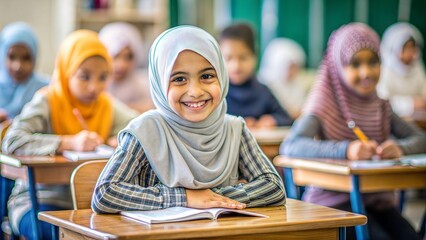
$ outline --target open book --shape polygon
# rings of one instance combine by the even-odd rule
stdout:
[[[263,217],[265,218],[269,216],[261,214],[247,211],[243,210],[220,208],[200,209],[189,208],[183,207],[173,207],[169,208],[157,210],[143,211],[123,211],[119,213],[125,216],[151,224],[152,223],[156,223],[175,222],[192,220],[199,219],[209,219],[216,220],[219,216],[219,215],[227,213],[227,214],[234,213],[238,214],[259,217]]]
[[[374,168],[387,167],[401,165],[420,167],[426,167],[426,154],[417,154],[413,155],[408,155],[404,156],[400,159],[392,159],[370,160],[366,160],[350,161],[350,166],[353,168]]]
[[[84,152],[76,151],[63,151],[63,156],[74,161],[82,160],[101,159],[107,159],[111,157],[115,150],[114,148],[107,145],[101,145],[97,147],[95,151],[88,151]]]

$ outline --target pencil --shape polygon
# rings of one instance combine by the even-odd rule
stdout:
[[[79,122],[81,126],[82,126],[84,130],[88,130],[88,127],[82,115],[78,109],[76,108],[74,108],[73,111],[73,113]]]
[[[356,125],[354,121],[349,121],[348,123],[348,127],[352,130],[359,140],[365,143],[370,140],[368,138],[365,134],[364,134],[362,130],[357,126]]]

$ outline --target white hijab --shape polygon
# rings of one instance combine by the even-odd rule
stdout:
[[[281,106],[289,112],[292,117],[296,117],[300,113],[310,86],[310,79],[305,77],[303,78],[300,73],[291,80],[288,79],[289,70],[292,64],[298,65],[302,68],[304,68],[306,56],[304,51],[298,43],[290,39],[284,38],[276,38],[269,43],[263,55],[259,70],[259,81],[267,86],[278,100]]]
[[[131,122],[120,134],[119,139],[126,132],[132,134],[139,140],[154,171],[161,182],[170,187],[183,187],[193,189],[199,189],[233,185],[238,184],[238,167],[239,153],[243,124],[243,119],[226,115],[227,108],[225,99],[228,89],[229,80],[225,65],[218,43],[210,34],[199,28],[191,26],[180,26],[165,31],[155,40],[150,50],[149,61],[149,75],[152,97],[157,109],[146,112]],[[219,105],[205,120],[196,123],[185,120],[172,110],[167,99],[170,75],[174,64],[180,52],[190,50],[199,54],[209,61],[216,71],[221,87],[222,93]]]
[[[421,50],[423,46],[423,39],[418,29],[412,25],[408,23],[401,22],[392,25],[384,32],[381,45],[382,63],[385,68],[391,69],[401,76],[406,76],[420,67],[423,68],[423,64],[421,60]],[[414,40],[416,45],[418,49],[418,54],[416,58],[413,63],[408,66],[401,62],[399,57],[403,49],[404,44],[411,38]]]

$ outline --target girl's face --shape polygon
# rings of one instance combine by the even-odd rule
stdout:
[[[26,81],[31,75],[34,69],[35,63],[33,57],[29,48],[22,44],[17,44],[10,47],[7,53],[5,64],[8,72],[11,77],[18,83],[22,83]]]
[[[219,105],[221,97],[221,87],[215,70],[211,64],[202,56],[190,50],[180,52],[175,62],[170,76],[167,97],[169,103],[174,112],[187,121],[198,122],[205,120],[216,108]]]
[[[81,102],[87,104],[94,103],[92,102],[96,101],[100,93],[105,90],[109,71],[107,61],[103,58],[98,56],[94,56],[86,59],[78,68],[70,78],[69,83],[69,88],[72,95]]]
[[[226,39],[221,41],[220,45],[226,64],[231,83],[235,85],[240,85],[246,82],[253,74],[255,70],[256,60],[254,53],[250,50],[243,41],[231,39]]]
[[[354,91],[360,95],[367,96],[373,92],[374,92],[380,76],[380,61],[377,55],[372,51],[368,49],[363,49],[354,54],[348,65],[344,67],[345,80],[348,86],[352,88]]]
[[[417,50],[415,42],[411,39],[412,40],[408,40],[404,45],[399,57],[402,63],[406,64],[404,65],[409,65],[414,61],[417,56]]]
[[[113,80],[116,82],[120,82],[124,80],[130,73],[134,68],[135,66],[135,58],[133,53],[130,47],[124,47],[113,59]]]

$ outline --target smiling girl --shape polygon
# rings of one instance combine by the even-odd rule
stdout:
[[[151,48],[149,62],[149,74],[153,99],[157,109],[145,113],[130,123],[119,135],[119,146],[98,180],[92,200],[92,209],[99,213],[113,213],[126,210],[149,210],[180,206],[199,208],[221,207],[241,209],[247,207],[274,205],[283,205],[285,201],[285,194],[282,181],[269,160],[261,151],[242,119],[226,114],[227,107],[225,99],[228,89],[228,77],[223,59],[216,40],[204,30],[190,26],[181,26],[166,31],[158,37]]]

